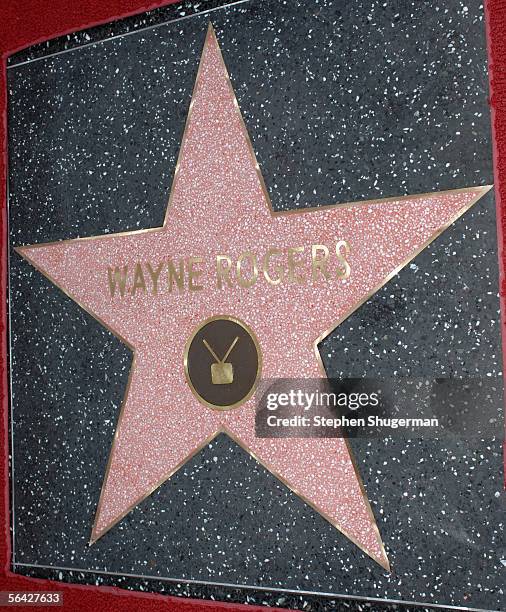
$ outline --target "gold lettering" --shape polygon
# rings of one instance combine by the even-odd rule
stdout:
[[[217,289],[222,289],[223,281],[226,281],[228,287],[233,287],[230,278],[230,271],[232,264],[231,258],[225,255],[217,255],[216,258],[217,285]],[[226,266],[223,266],[223,263],[226,263]]]
[[[281,283],[283,279],[283,270],[282,266],[278,263],[275,268],[275,272],[278,274],[278,278],[273,278],[270,273],[269,269],[271,257],[282,255],[282,251],[278,249],[272,248],[268,250],[263,259],[262,267],[264,276],[267,281],[268,282],[273,285],[277,285]]]
[[[343,269],[338,268],[336,272],[336,276],[340,279],[345,279],[349,278],[351,272],[351,268],[346,258],[350,252],[350,247],[348,242],[344,240],[340,240],[336,245],[336,254],[338,259],[340,263],[343,267]],[[344,254],[340,253],[342,248],[344,250]]]
[[[149,262],[147,262],[146,265],[152,281],[153,285],[152,293],[157,295],[158,289],[158,281],[161,271],[163,267],[163,262],[160,263],[158,267],[154,270]]]
[[[109,286],[111,297],[114,297],[117,285],[118,286],[120,295],[123,298],[125,291],[127,274],[128,270],[128,266],[124,266],[122,269],[115,267],[113,271],[112,268],[108,267],[108,274]]]
[[[173,263],[170,259],[167,262],[168,285],[169,293],[173,291],[174,281],[180,292],[184,290],[184,264],[183,260],[179,260],[179,272],[177,272]]]
[[[133,285],[130,292],[132,296],[135,295],[138,289],[142,289],[146,293],[146,288],[144,276],[141,264],[137,263],[135,266],[134,276],[134,280]]]
[[[327,269],[327,263],[329,256],[329,250],[327,246],[323,245],[312,245],[312,276],[313,282],[317,277],[319,271],[327,281],[329,278],[329,273]],[[318,252],[323,252],[323,257],[319,257]]]
[[[249,288],[254,285],[258,277],[258,270],[257,259],[255,254],[251,252],[243,252],[239,257],[237,263],[237,279],[240,286],[244,288]],[[251,261],[252,272],[252,276],[248,279],[243,276],[242,271],[243,262],[248,259]]]
[[[300,284],[304,283],[304,277],[296,272],[296,268],[303,263],[299,260],[295,260],[295,255],[304,252],[304,247],[289,247],[288,250],[288,277],[291,282],[296,282]]]
[[[250,288],[254,286],[261,273],[269,285],[278,286],[286,282],[305,284],[310,278],[314,282],[330,281],[334,279],[348,279],[352,273],[349,258],[351,250],[349,242],[345,240],[338,240],[332,248],[324,244],[311,244],[304,246],[280,248],[269,247],[259,255],[252,251],[245,251],[236,259],[225,254],[215,254],[216,289],[221,290],[235,287]],[[108,267],[108,285],[111,298],[129,295],[135,296],[139,291],[156,295],[165,290],[165,277],[167,281],[167,289],[170,293],[177,288],[180,293],[186,290],[199,291],[204,289],[206,267],[207,260],[199,256],[191,256],[173,261],[169,258],[160,262],[148,261],[127,266]]]
[[[203,286],[195,284],[195,281],[202,275],[202,270],[196,269],[195,265],[203,262],[203,257],[188,257],[188,286],[190,291],[195,291],[202,290]]]

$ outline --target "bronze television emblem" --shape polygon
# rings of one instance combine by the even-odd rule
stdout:
[[[253,332],[244,322],[232,317],[223,315],[206,319],[195,328],[186,345],[184,355],[184,367],[186,379],[193,393],[201,403],[214,409],[225,410],[240,406],[251,397],[256,387],[261,369],[261,354],[258,341]]]

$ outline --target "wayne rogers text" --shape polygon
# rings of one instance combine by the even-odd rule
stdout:
[[[332,282],[349,278],[352,269],[347,259],[350,253],[350,246],[347,240],[339,240],[331,247],[321,244],[282,248],[270,248],[259,254],[252,251],[245,251],[236,258],[220,253],[208,258],[193,256],[175,258],[171,257],[158,261],[146,261],[123,265],[107,267],[107,282],[111,298],[120,298],[141,294],[156,294],[175,291],[181,292],[202,290],[210,282],[217,290],[235,287],[250,288],[258,282],[266,282],[274,286],[281,285],[285,283]]]

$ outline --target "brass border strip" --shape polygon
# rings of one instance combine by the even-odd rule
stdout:
[[[62,566],[51,566],[31,563],[15,562],[14,566],[55,570],[117,576],[131,578],[139,578],[143,580],[155,580],[170,583],[192,584],[245,589],[263,592],[285,593],[297,596],[318,596],[335,599],[344,599],[360,603],[364,602],[402,604],[410,607],[415,606],[433,609],[452,610],[464,612],[491,612],[482,608],[473,608],[462,606],[403,600],[398,600],[339,593],[334,593],[322,591],[310,591],[302,589],[293,589],[274,586],[248,585],[241,585],[230,583],[184,578],[173,578],[160,576],[133,574],[94,569],[73,568]]]
[[[252,451],[227,427],[223,426],[222,431],[249,454],[280,481],[290,490],[325,519],[361,550],[387,571],[391,571],[390,565],[388,559],[377,524],[369,504],[367,497],[365,497],[365,491],[360,477],[357,478],[363,500],[370,518],[372,517],[372,526],[375,532],[376,538],[384,557],[384,561],[375,557],[363,547],[361,543],[337,522],[307,497],[299,491],[265,461]],[[348,445],[347,440],[345,440],[355,473],[358,477],[355,463]]]
[[[317,346],[323,339],[329,335],[347,318],[357,309],[367,301],[388,282],[444,232],[457,220],[466,212],[494,186],[489,184],[488,186],[478,187],[460,190],[460,189],[453,192],[476,192],[476,196],[468,203],[466,204],[453,215],[448,222],[437,230],[417,249],[395,268],[362,299],[351,309],[346,312],[335,322],[328,328],[318,336],[314,342],[314,348],[319,357]],[[323,364],[320,359],[321,368],[324,373]],[[434,192],[437,193],[452,193],[450,192]]]
[[[114,526],[157,489],[175,473],[204,448],[221,432],[216,431],[206,438],[202,443],[197,446],[183,459],[173,468],[163,476],[144,494],[140,496],[120,515],[112,521],[96,536],[93,536],[103,500],[103,496],[113,454],[114,446],[117,440],[117,434],[119,427],[119,422],[113,442],[101,491],[99,503],[95,514],[95,518],[92,529],[92,533],[88,545],[91,546]],[[124,403],[121,409],[120,420],[123,414]]]
[[[255,165],[255,169],[270,212],[271,217],[315,212],[348,207],[378,205],[386,202],[399,203],[432,197],[437,195],[475,192],[476,196],[453,216],[449,222],[439,229],[418,249],[391,272],[370,292],[336,321],[313,342],[313,349],[322,374],[327,377],[317,345],[340,324],[381,288],[492,188],[492,185],[470,187],[443,191],[334,204],[284,211],[274,210],[243,118],[232,85],[212,24],[209,23],[190,102],[163,225],[158,227],[64,240],[14,247],[14,250],[24,258],[45,277],[133,351],[133,361],[119,414],[94,520],[90,545],[94,543],[151,494],[220,433],[225,433],[245,450],[304,501],[319,513],[365,553],[385,569],[391,571],[378,527],[353,455],[348,441],[345,440],[356,477],[372,524],[377,533],[378,540],[385,557],[385,563],[381,562],[364,549],[349,533],[302,495],[293,488],[280,476],[251,452],[237,437],[224,427],[214,433],[198,446],[181,462],[166,474],[144,495],[139,498],[95,537],[93,535],[102,506],[105,487],[108,478],[114,450],[129,394],[136,356],[134,347],[124,338],[84,305],[36,264],[27,252],[33,248],[46,247],[50,245],[113,238],[120,236],[132,236],[164,230],[169,220],[169,214],[178,177],[178,173],[194,103],[194,98],[202,68],[204,51],[212,38],[216,44],[232,98],[240,120],[240,126]]]

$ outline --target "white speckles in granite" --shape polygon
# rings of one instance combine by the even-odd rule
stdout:
[[[222,413],[200,406],[190,391],[182,370],[185,345],[196,324],[220,313],[245,321],[256,333],[263,356],[263,378],[316,377],[320,374],[313,343],[331,329],[385,282],[388,277],[489,190],[478,188],[431,194],[420,198],[320,210],[299,215],[272,216],[247,140],[214,33],[208,30],[164,227],[158,231],[22,247],[19,252],[136,351],[130,383],[117,431],[91,537],[94,542],[165,480],[213,434],[225,429],[293,490],[307,500],[354,542],[383,566],[389,565],[344,439],[268,439],[255,436],[254,398],[235,410]],[[285,251],[290,245],[303,245],[306,250],[299,258],[307,264],[311,244],[331,245],[344,238],[349,244],[350,278],[323,283],[309,279],[307,269],[298,272],[306,279],[302,284],[293,281],[274,286],[258,280],[250,289],[217,287],[212,275],[216,253],[225,253],[237,259],[241,253],[252,251],[262,256],[270,247]],[[149,261],[154,269],[168,257],[173,261],[190,256],[202,256],[201,292],[127,291],[126,296],[111,295],[107,271]]]
[[[16,553],[18,561],[160,576],[274,586],[418,601],[430,598],[437,603],[503,609],[502,575],[504,498],[494,496],[501,488],[501,440],[477,444],[444,441],[351,440],[395,573],[388,575],[233,444],[221,436],[90,549],[87,543],[108,454],[131,360],[128,350],[16,255],[11,260],[16,476]],[[280,208],[450,189],[492,182],[482,6],[477,2],[384,4],[356,2],[352,7],[335,2],[252,2],[216,13],[212,17],[274,206]],[[198,17],[9,70],[10,223],[12,244],[25,244],[161,225],[207,20]],[[427,375],[500,373],[494,206],[491,193],[414,261],[419,271],[406,269],[350,318],[323,345],[328,372]],[[230,599],[224,589],[148,582],[141,588]],[[403,493],[423,501],[423,524],[404,503]],[[278,597],[240,591],[238,599],[276,604]],[[455,519],[458,530],[434,528],[442,510]],[[339,609],[337,603],[311,598],[311,609]],[[92,575],[63,573],[66,580],[88,581]],[[385,343],[381,358],[371,358],[368,349]],[[441,575],[437,568],[458,564],[459,572]],[[133,29],[153,18],[139,15]],[[278,605],[303,606],[289,597]],[[447,471],[446,450],[456,457]],[[478,522],[477,507],[491,518]],[[123,22],[102,28],[121,31]],[[127,580],[103,576],[99,582]]]

